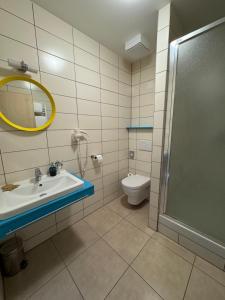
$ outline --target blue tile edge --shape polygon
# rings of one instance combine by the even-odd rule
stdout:
[[[149,125],[145,125],[147,126],[144,125],[142,126],[131,126],[127,127],[128,131],[130,129],[153,129],[153,126]]]
[[[44,204],[17,215],[4,220],[0,220],[0,239],[4,238],[11,233],[21,228],[53,213],[63,208],[94,194],[94,185],[90,182],[83,179],[84,185],[76,191],[67,194],[56,198]]]

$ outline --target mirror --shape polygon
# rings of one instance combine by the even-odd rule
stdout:
[[[55,104],[53,99],[49,91],[43,86],[38,82],[30,78],[23,76],[10,76],[12,77],[7,77],[0,81],[0,117],[9,125],[17,129],[27,131],[37,131],[42,130],[46,128],[53,122],[55,115]]]

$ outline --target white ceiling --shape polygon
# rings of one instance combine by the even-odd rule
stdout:
[[[152,50],[155,48],[156,39],[157,11],[170,1],[168,0],[62,0],[32,0],[47,10],[103,44],[123,56],[129,58],[124,50],[125,41],[132,37],[139,32],[145,35],[150,42]],[[225,16],[225,0],[172,0],[175,11],[182,23],[185,33],[193,30],[209,23],[221,17]]]

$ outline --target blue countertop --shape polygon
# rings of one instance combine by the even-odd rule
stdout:
[[[24,227],[34,222],[55,212],[63,208],[94,194],[94,185],[90,182],[83,179],[84,185],[80,188],[75,191],[56,198],[42,205],[36,207],[14,216],[0,221],[0,240],[19,229]]]

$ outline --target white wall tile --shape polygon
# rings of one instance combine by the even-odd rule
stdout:
[[[83,99],[96,101],[100,101],[100,89],[95,87],[90,86],[82,83],[78,83],[77,81],[76,85],[77,91],[77,98]]]
[[[54,94],[62,95],[65,96],[74,97],[76,96],[76,92],[75,85],[74,81],[73,81],[55,76],[50,74],[45,73],[41,73],[41,80],[42,84]]]
[[[79,81],[77,82],[88,84],[96,87],[100,87],[100,78],[99,74],[93,71],[87,69],[80,66],[76,65],[75,69],[76,75],[76,81]]]
[[[99,56],[99,43],[94,40],[81,32],[74,28],[73,29],[74,44],[80,48],[81,48],[84,50],[97,56]]]
[[[82,66],[97,72],[99,72],[99,58],[79,48],[75,47],[74,48],[75,63]]]
[[[106,104],[102,103],[101,105],[101,109],[102,115],[103,116],[118,117],[118,106],[110,105],[111,104]]]
[[[55,117],[54,122],[50,125],[49,130],[70,129],[78,128],[77,127],[77,118],[75,114],[71,114],[57,113]]]
[[[130,74],[131,72],[131,63],[123,58],[121,57],[119,57],[119,68],[124,71]]]
[[[118,164],[112,163],[113,164],[108,164],[104,166],[103,167],[103,176],[106,176],[107,175],[115,172],[118,171]]]
[[[116,152],[105,153],[103,159],[103,166],[104,166],[111,163],[119,161],[118,160],[118,151],[114,151]]]
[[[26,58],[26,63],[31,65],[38,69],[38,63],[37,50],[29,46],[13,40],[9,38],[2,36],[0,36],[0,45],[1,43],[0,52],[0,59],[7,61],[9,58],[12,59],[20,61]]]
[[[140,86],[138,85],[132,85],[131,94],[132,94],[132,98],[136,96],[140,95]]]
[[[128,85],[124,83],[120,82],[119,83],[119,93],[126,96],[131,96],[131,87]]]
[[[141,83],[140,88],[140,94],[143,95],[141,94],[153,93],[155,89],[155,81],[153,80],[151,81],[149,81]]]
[[[16,171],[11,173],[7,173],[5,174],[7,182],[11,182],[12,183],[23,180],[30,178],[34,178],[35,171],[35,167],[33,168],[20,171]],[[49,164],[44,165],[46,166],[38,166],[41,170],[42,173],[45,174],[47,173],[47,170],[49,166]]]
[[[156,162],[161,162],[162,148],[163,147],[157,146],[153,146],[152,156],[152,160]]]
[[[107,141],[102,143],[103,150],[103,154],[110,152],[114,152],[118,150],[118,141]]]
[[[171,7],[170,3],[168,4],[159,10],[158,19],[158,31],[165,27],[170,25],[170,11]]]
[[[5,172],[10,173],[8,172],[13,172],[30,168],[46,165],[49,163],[48,154],[48,153],[47,149],[39,149],[37,150],[32,150],[17,152],[5,153],[2,155],[3,159],[4,166]]]
[[[160,178],[160,172],[161,164],[156,162],[152,162],[152,177],[156,178]]]
[[[168,48],[169,42],[169,27],[167,27],[163,29],[158,32],[157,37],[157,53],[164,50]]]
[[[164,115],[164,111],[158,111],[154,113],[154,128],[163,128]]]
[[[130,96],[120,95],[119,96],[119,106],[121,106],[131,108],[131,98]]]
[[[155,93],[148,93],[146,94],[140,95],[140,106],[153,105],[154,105],[155,99]]]
[[[31,237],[40,233],[55,225],[55,217],[53,213],[52,215],[51,215],[31,224],[31,225],[28,226],[16,232],[16,235],[20,236],[23,240],[26,240],[31,238]]]
[[[164,130],[160,129],[155,128],[153,131],[153,143],[155,147],[155,145],[159,146],[162,146],[162,141],[163,131]]]
[[[69,62],[65,60],[49,54],[38,50],[40,69],[40,71],[51,74],[66,78],[71,80],[75,80],[74,64]]]
[[[2,160],[0,159],[0,174],[3,174],[3,165],[2,165]],[[1,158],[1,157],[0,157]]]
[[[158,73],[156,74],[155,91],[156,93],[161,92],[163,92],[167,90],[167,73],[165,70],[164,72]]]
[[[151,192],[153,192],[159,194],[160,180],[157,178],[152,177],[151,180]]]
[[[156,93],[155,96],[155,111],[157,111],[164,110],[165,108],[165,103],[166,93],[164,92],[159,92],[161,93]]]
[[[64,161],[70,160],[74,160],[77,156],[76,151],[77,153],[77,147],[65,146],[61,146],[63,147],[59,147],[49,148],[49,151],[50,161],[53,162],[57,160]]]
[[[102,127],[105,129],[113,129],[118,128],[118,118],[108,117],[102,117]]]
[[[141,70],[141,82],[150,81],[154,79],[155,77],[155,67],[149,67],[151,68],[146,68]]]
[[[36,30],[37,44],[39,49],[49,53],[72,62],[74,62],[74,59],[73,46],[69,43],[49,33],[48,32],[38,28],[36,28]]]
[[[71,26],[55,16],[42,8],[39,6],[35,4],[33,4],[34,10],[34,14],[35,22],[36,26],[37,26],[61,38],[65,40],[70,43],[73,43],[72,30],[72,26]]]
[[[118,66],[119,61],[118,60],[118,55],[117,55],[113,52],[104,46],[102,45],[100,45],[100,58],[116,66]]]
[[[15,15],[27,21],[32,23],[34,22],[33,17],[32,2],[28,0],[19,0],[21,1],[13,0],[0,0],[0,8],[2,8]]]
[[[112,183],[118,182],[119,180],[119,173],[117,172],[113,172],[115,173],[110,173],[109,175],[105,175],[103,178],[103,182],[104,186],[110,185]]]
[[[115,93],[110,91],[105,90],[101,90],[101,102],[104,103],[118,105],[118,94]]]
[[[56,111],[60,113],[71,113],[76,114],[77,112],[77,108],[76,99],[74,98],[58,95],[54,95],[53,98],[55,102],[56,106]]]
[[[104,129],[104,128],[103,126],[102,135],[102,140],[104,141],[117,140],[118,138],[118,130],[116,129]]]
[[[79,123],[79,127],[85,129],[101,129],[101,121],[99,116],[89,116],[81,115],[79,116],[78,117]]]
[[[156,73],[163,72],[161,71],[166,71],[168,67],[167,68],[168,62],[168,51],[167,49],[162,51],[158,53],[157,52],[156,61]]]
[[[118,81],[115,80],[110,78],[103,75],[101,75],[101,88],[106,90],[114,92],[118,92]]]
[[[36,46],[35,34],[34,27],[33,25],[5,11],[1,10],[0,11],[0,34],[4,35],[16,40],[34,47]]]
[[[71,216],[76,214],[83,209],[83,205],[82,201],[77,201],[79,202],[74,203],[69,206],[65,208],[60,210],[61,211],[56,212],[55,217],[56,215],[56,221],[57,223],[60,222],[65,219]]]
[[[118,80],[118,68],[102,60],[100,60],[100,73],[114,79]]]
[[[71,140],[72,130],[48,130],[47,134],[48,140],[48,146],[50,147],[63,146],[67,145],[71,145]]]
[[[47,148],[47,144],[46,133],[44,132],[40,132],[35,134],[31,134],[26,132],[18,131],[11,131],[9,132],[0,132],[0,148],[2,153],[7,152],[19,151],[32,149],[41,148]]]
[[[78,113],[82,115],[93,115],[100,116],[100,103],[91,101],[88,101],[79,99],[77,100],[78,108]]]
[[[131,85],[131,74],[127,72],[125,72],[121,70],[119,70],[119,80],[124,83],[130,85]]]
[[[131,112],[130,108],[126,107],[119,107],[119,117],[124,118],[130,118],[131,116]]]

